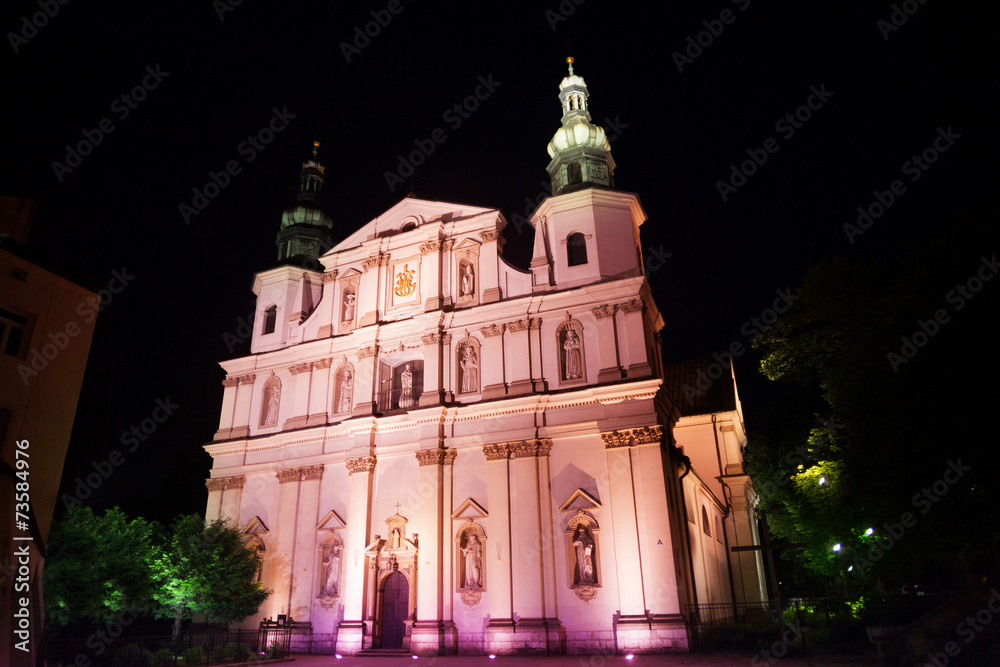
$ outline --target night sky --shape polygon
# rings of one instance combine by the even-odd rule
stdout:
[[[222,394],[220,361],[249,353],[249,343],[231,343],[253,307],[252,275],[276,265],[275,237],[283,210],[294,204],[300,167],[316,140],[326,171],[323,207],[335,221],[334,243],[399,201],[412,187],[417,197],[497,207],[509,218],[507,255],[525,269],[530,258],[531,228],[517,223],[546,192],[547,143],[559,126],[558,86],[570,54],[589,88],[592,117],[611,137],[617,189],[638,193],[649,217],[642,230],[650,281],[665,319],[663,356],[669,361],[719,353],[737,342],[748,345],[745,323],[772,306],[778,291],[796,288],[810,264],[838,255],[889,257],[971,211],[995,210],[997,151],[995,96],[997,5],[985,2],[766,3],[756,0],[650,4],[588,0],[498,4],[407,1],[356,3],[121,3],[50,2],[54,17],[44,17],[38,2],[4,2],[0,118],[0,194],[37,199],[39,207],[27,244],[33,252],[101,287],[118,272],[129,280],[100,313],[66,463],[64,492],[121,444],[122,434],[152,415],[159,399],[177,408],[85,502],[96,509],[114,506],[164,522],[179,512],[203,512],[210,459],[202,449],[217,428]],[[735,359],[745,416],[751,432],[767,414],[769,390],[752,351]],[[898,180],[903,189],[864,233],[849,240],[844,228]],[[391,174],[436,131],[445,138],[401,186]],[[208,201],[194,196],[233,160],[237,171]],[[479,89],[473,110],[454,110]],[[204,207],[186,220],[181,205]],[[929,148],[933,164],[912,162]],[[68,156],[82,141],[89,156]]]

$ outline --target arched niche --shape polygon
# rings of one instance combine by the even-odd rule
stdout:
[[[261,582],[263,577],[264,560],[266,555],[266,547],[260,536],[252,534],[246,542],[244,546],[250,551],[254,552],[258,560],[258,566],[257,575],[255,581]]]
[[[555,333],[559,364],[559,383],[563,386],[586,382],[586,357],[584,347],[584,330],[582,325],[578,320],[568,319],[557,327]]]
[[[581,509],[567,523],[565,531],[567,550],[567,562],[570,587],[579,598],[588,602],[595,598],[603,580],[600,569],[601,560],[599,538],[599,526],[594,518]]]
[[[319,574],[317,585],[317,597],[325,608],[332,606],[339,597],[341,589],[342,564],[345,556],[343,541],[336,532],[330,531],[328,535],[319,545],[317,549],[317,565],[316,570]]]
[[[355,373],[353,365],[349,363],[344,363],[339,366],[334,375],[333,399],[332,414],[349,414],[353,408],[353,394],[355,382]]]
[[[276,427],[278,423],[278,418],[281,394],[281,382],[272,372],[272,375],[263,385],[261,397],[260,420],[260,427],[265,428]]]
[[[481,390],[481,371],[483,363],[481,355],[481,346],[479,340],[470,336],[460,340],[455,349],[456,359],[455,363],[456,377],[455,385],[457,394],[479,394]]]
[[[485,565],[487,537],[483,527],[468,519],[457,531],[454,539],[456,551],[456,591],[460,594],[463,604],[472,607],[478,605],[486,588],[486,569]]]

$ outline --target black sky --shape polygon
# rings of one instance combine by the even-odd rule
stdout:
[[[219,17],[221,4],[67,3],[26,42],[11,38],[40,7],[36,2],[5,2],[0,21],[4,33],[0,114],[0,194],[34,198],[41,203],[27,244],[33,251],[101,286],[118,270],[135,276],[100,314],[66,466],[64,492],[120,444],[121,435],[168,397],[178,408],[86,502],[163,520],[183,511],[203,512],[210,461],[201,449],[216,429],[222,394],[219,361],[249,352],[248,343],[229,350],[225,338],[253,308],[252,275],[276,264],[274,240],[282,210],[293,204],[300,166],[317,139],[326,171],[323,206],[336,222],[335,242],[403,198],[410,184],[390,190],[384,175],[438,127],[447,135],[416,173],[417,197],[499,207],[511,220],[544,191],[547,143],[559,125],[558,87],[569,54],[589,86],[593,119],[612,134],[617,188],[638,193],[650,218],[643,228],[644,248],[672,254],[649,278],[665,317],[664,354],[668,361],[712,354],[747,339],[742,325],[771,306],[777,290],[796,287],[810,264],[840,254],[887,256],[969,211],[992,206],[997,172],[995,93],[997,7],[992,3],[897,3],[906,23],[889,31],[894,3],[766,3],[755,0],[652,4],[599,1],[495,4],[401,1],[398,14],[385,14],[390,3],[273,3],[245,0]],[[751,351],[736,361],[748,426],[767,411],[767,394]],[[851,245],[842,226],[899,178],[907,187],[880,219]],[[232,159],[242,171],[187,225],[178,208]],[[716,185],[771,137],[780,148],[724,203]],[[58,178],[52,165],[107,117],[115,127],[79,166]],[[270,121],[276,108],[295,116],[250,163],[238,146]],[[950,128],[953,143],[915,182],[902,166]],[[500,84],[458,127],[444,113],[476,90],[481,78]],[[392,18],[348,63],[341,46],[373,20],[372,11]],[[168,73],[126,117],[117,98],[142,82],[150,69]],[[710,27],[723,31],[679,72],[675,56]],[[508,253],[522,267],[530,257],[530,233],[507,229]],[[810,118],[791,133],[778,122],[818,92]]]

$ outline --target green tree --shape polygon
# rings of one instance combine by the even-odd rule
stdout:
[[[242,620],[254,614],[270,593],[257,579],[260,563],[258,555],[245,547],[240,532],[223,519],[207,523],[198,515],[186,515],[175,519],[170,539],[156,563],[158,588],[154,596],[159,605],[158,616],[174,618],[174,637],[179,636],[181,621],[199,613],[228,623]]]
[[[133,612],[148,608],[152,601],[154,585],[152,567],[159,554],[156,537],[157,526],[139,518],[130,520],[117,508],[106,510],[102,516],[95,515],[89,507],[71,507],[64,520],[55,523],[50,535],[44,575],[46,615],[49,622],[60,627],[74,623],[106,623],[118,618],[123,611]]]

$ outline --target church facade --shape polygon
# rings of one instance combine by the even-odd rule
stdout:
[[[729,546],[756,544],[755,495],[742,467],[743,423],[738,400],[699,412],[671,399],[657,333],[665,324],[645,278],[639,232],[646,215],[636,195],[613,189],[614,162],[603,130],[591,122],[587,86],[571,65],[560,85],[562,124],[549,146],[552,193],[531,216],[535,240],[529,271],[512,266],[503,256],[504,215],[498,210],[408,197],[333,247],[327,241],[333,221],[318,206],[325,171],[316,154],[303,165],[297,205],[284,213],[277,241],[279,266],[255,275],[257,306],[250,355],[221,363],[226,373],[219,430],[206,448],[213,458],[206,517],[231,519],[262,558],[262,581],[273,593],[246,627],[284,614],[308,635],[313,649],[347,654],[382,648],[430,654],[462,653],[680,651],[688,649],[686,618],[690,603],[759,601],[764,596],[759,556],[727,550]]]

